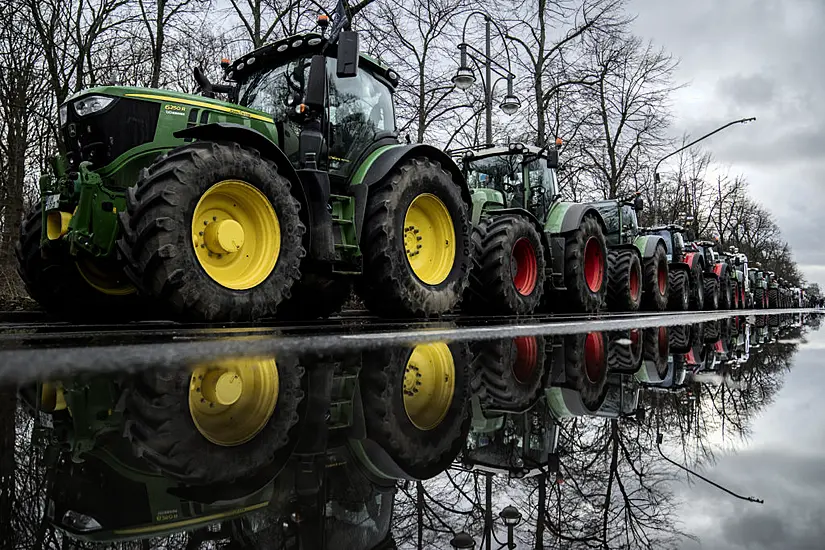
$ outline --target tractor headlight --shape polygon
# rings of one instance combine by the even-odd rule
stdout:
[[[71,510],[67,510],[63,516],[62,521],[65,525],[69,526],[81,532],[86,532],[98,530],[102,528],[101,524],[94,518],[90,516]]]
[[[59,107],[59,118],[60,126],[62,127],[66,125],[68,121],[68,106],[69,105],[65,104]]]
[[[105,108],[113,102],[114,98],[102,96],[89,96],[80,99],[73,103],[74,109],[79,116],[86,116],[99,111]]]

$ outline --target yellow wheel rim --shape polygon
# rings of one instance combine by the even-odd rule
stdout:
[[[276,265],[280,251],[281,235],[278,217],[268,198],[254,186],[240,180],[224,180],[210,187],[201,197],[194,211],[192,221],[192,239],[197,259],[209,277],[222,286],[235,290],[244,290],[252,288],[263,282],[270,274]]]
[[[137,290],[131,283],[121,269],[117,268],[113,269],[94,261],[84,258],[76,260],[75,265],[82,278],[93,288],[101,293],[113,296],[123,296],[135,293]]]
[[[442,342],[416,346],[411,353],[406,366],[403,384],[403,397],[404,407],[410,421],[420,430],[430,430],[438,426],[445,417],[453,401],[455,385],[455,366],[452,354],[448,346]]]
[[[248,358],[222,361],[214,365],[195,368],[190,379],[189,398],[190,414],[197,430],[209,441],[219,446],[236,446],[250,441],[264,428],[274,412],[278,400],[279,386],[278,370],[274,359]]]
[[[426,193],[416,197],[407,209],[404,221],[404,242],[407,259],[414,274],[425,284],[436,285],[444,281],[452,270],[455,260],[455,233],[452,219],[444,203],[435,195]]]

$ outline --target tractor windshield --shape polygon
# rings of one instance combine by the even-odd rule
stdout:
[[[523,154],[503,154],[474,159],[465,164],[467,181],[470,188],[483,188],[497,190],[503,194],[509,207],[527,208],[541,219],[546,211],[555,187],[554,175],[543,158],[529,160],[525,161]],[[525,193],[529,193],[529,204],[525,204]]]
[[[240,86],[239,105],[259,110],[271,114],[276,122],[283,122],[292,114],[303,99],[305,92],[305,84],[308,76],[309,64],[309,58],[299,58],[272,69],[263,70],[252,75]]]

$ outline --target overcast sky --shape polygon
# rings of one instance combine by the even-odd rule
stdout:
[[[744,173],[751,185],[751,194],[773,212],[807,279],[825,288],[825,248],[820,244],[825,221],[825,59],[825,0],[630,0],[630,10],[639,14],[636,24],[637,34],[651,39],[681,59],[676,81],[690,84],[676,95],[673,134],[678,135],[685,131],[697,137],[733,119],[756,116],[758,122],[745,126],[734,126],[704,143],[720,163],[734,174]]]
[[[825,483],[825,418],[822,414],[821,389],[825,384],[825,372],[822,368],[822,354],[825,347],[825,329],[807,334],[808,343],[801,345],[793,361],[793,369],[784,376],[784,383],[774,402],[752,421],[752,438],[741,449],[720,458],[716,465],[703,472],[711,479],[735,491],[765,499],[764,505],[749,503],[735,499],[701,482],[689,487],[682,486],[676,493],[685,502],[678,514],[686,531],[700,538],[700,543],[684,542],[682,550],[705,548],[717,550],[750,550],[821,549],[825,540],[825,499],[822,494]]]

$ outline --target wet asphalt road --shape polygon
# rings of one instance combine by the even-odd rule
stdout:
[[[389,320],[357,315],[346,315],[328,320],[298,324],[270,323],[211,325],[191,325],[168,322],[144,322],[116,325],[76,325],[49,321],[35,313],[0,313],[0,382],[16,384],[39,378],[48,378],[78,371],[110,372],[162,367],[174,368],[224,358],[244,356],[274,356],[286,354],[356,352],[383,346],[416,344],[437,341],[473,341],[532,335],[560,335],[586,332],[680,325],[718,320],[730,317],[823,312],[811,309],[784,309],[780,310],[737,310],[706,312],[614,313],[595,315],[546,315],[517,318],[497,317],[447,317],[437,321],[413,322],[406,320]]]

